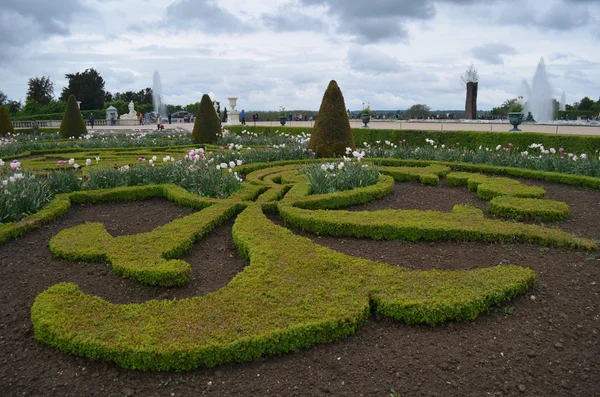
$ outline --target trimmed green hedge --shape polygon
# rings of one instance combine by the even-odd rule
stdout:
[[[490,203],[489,212],[498,216],[518,220],[557,221],[565,220],[569,216],[571,209],[567,203],[550,200],[544,200],[529,198],[521,198],[505,196],[493,198]]]
[[[440,145],[444,144],[449,147],[455,147],[458,142],[462,148],[475,149],[481,146],[485,148],[494,148],[499,144],[507,147],[510,142],[515,147],[524,150],[534,143],[541,144],[545,147],[558,149],[562,147],[568,152],[575,153],[594,153],[600,150],[600,136],[566,135],[539,133],[531,133],[525,132],[517,134],[506,132],[445,131],[401,130],[352,128],[354,142],[361,146],[365,141],[370,145],[375,145],[377,141],[383,142],[388,140],[394,143],[405,140],[412,145],[425,145],[425,139],[433,139]],[[227,128],[234,134],[245,130],[256,132],[263,132],[267,134],[282,133],[299,134],[303,132],[312,133],[312,127],[272,127],[232,126]],[[507,132],[510,126],[506,124]],[[526,124],[521,128],[527,128]]]
[[[545,196],[545,190],[540,187],[525,185],[515,180],[507,178],[493,178],[480,174],[461,172],[447,174],[446,178],[449,184],[457,186],[462,185],[467,185],[470,191],[476,191],[478,196],[484,200],[489,201],[498,196],[509,196],[525,198],[541,198]]]
[[[235,204],[216,204],[208,208],[155,229],[151,232],[127,236],[112,237],[101,223],[87,223],[61,231],[50,240],[50,250],[57,257],[74,261],[99,262],[108,262],[116,274],[126,278],[130,278],[144,284],[166,286],[179,286],[188,282],[191,275],[191,266],[186,262],[174,259],[180,257],[191,248],[193,244],[221,223],[234,215],[239,210]]]
[[[224,363],[250,360],[264,355],[282,353],[344,338],[354,333],[366,320],[372,311],[409,324],[423,323],[433,325],[452,320],[471,321],[488,308],[524,292],[534,283],[535,275],[532,270],[514,266],[503,266],[467,271],[412,271],[345,255],[318,245],[270,222],[263,214],[259,205],[251,205],[236,220],[233,231],[234,240],[241,253],[250,260],[250,264],[225,287],[206,296],[179,300],[148,301],[142,304],[117,305],[82,293],[75,284],[63,283],[54,286],[37,296],[31,311],[35,338],[63,351],[97,360],[107,360],[129,369],[166,371],[171,370],[188,370],[201,366],[211,367]]]
[[[437,164],[433,164],[425,167],[380,167],[380,171],[384,174],[392,176],[397,182],[408,181],[418,181],[423,184],[432,185],[438,185],[440,180],[439,177],[448,174],[451,170],[449,167]]]
[[[282,203],[278,208],[285,223],[311,233],[323,235],[368,238],[379,240],[435,241],[442,240],[495,242],[499,241],[532,243],[547,246],[581,248],[589,250],[597,250],[597,245],[591,240],[574,236],[561,230],[532,225],[485,219],[480,209],[456,205],[451,213],[446,213],[431,211],[401,210],[388,210],[368,212],[328,211],[322,210],[310,211]]]

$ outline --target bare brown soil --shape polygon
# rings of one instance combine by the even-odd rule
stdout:
[[[356,239],[308,236],[318,243],[349,254],[415,269],[469,269],[507,263],[530,267],[537,272],[536,286],[525,295],[481,315],[472,323],[449,323],[433,328],[426,326],[409,326],[379,318],[372,318],[364,328],[345,340],[275,357],[267,357],[250,362],[180,373],[146,373],[124,370],[110,363],[98,362],[65,354],[35,341],[29,311],[37,294],[60,281],[76,282],[86,293],[100,296],[114,303],[142,302],[151,299],[181,298],[202,295],[221,288],[248,264],[236,253],[231,236],[232,221],[216,229],[182,258],[193,265],[192,281],[186,287],[170,289],[147,287],[114,275],[105,264],[76,263],[52,258],[48,248],[49,239],[61,230],[88,221],[104,222],[110,234],[123,235],[147,231],[191,212],[163,200],[153,199],[144,202],[73,207],[68,214],[55,222],[0,247],[0,396],[375,396],[388,397],[393,390],[403,397],[428,396],[600,396],[600,253],[549,248],[523,244],[435,243],[376,242]],[[398,183],[394,193],[384,199],[352,210],[372,210],[388,208],[450,211],[454,204],[469,203],[485,210],[488,205],[464,188],[451,187],[443,184],[437,187]],[[586,237],[600,239],[600,193],[552,184],[527,181],[545,187],[549,198],[567,202],[573,209],[571,219],[556,226]]]

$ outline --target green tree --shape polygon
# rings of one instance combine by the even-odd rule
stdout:
[[[54,86],[48,77],[43,76],[42,78],[30,78],[28,81],[28,90],[27,94],[26,101],[34,101],[38,103],[43,106],[48,105],[54,97]]]
[[[61,123],[59,132],[61,137],[65,139],[72,137],[77,138],[87,133],[87,129],[78,106],[76,97],[71,94],[68,98],[67,106]]]
[[[1,90],[0,92],[0,106],[5,105],[7,101],[7,97]]]
[[[319,157],[339,157],[344,155],[347,147],[354,148],[354,140],[347,114],[343,95],[336,81],[332,80],[329,84],[324,94],[322,101],[309,143],[309,147],[316,152]]]
[[[67,101],[71,95],[75,95],[81,102],[81,110],[90,110],[103,109],[105,93],[104,87],[105,83],[103,79],[96,70],[92,68],[93,69],[86,69],[83,73],[67,74],[65,75],[69,82],[68,87],[63,88],[60,100]]]
[[[430,116],[431,114],[430,107],[424,104],[415,104],[405,111],[405,115],[406,114],[410,117],[417,118],[421,117],[422,118],[426,118]]]
[[[211,143],[215,141],[221,131],[221,123],[210,98],[207,94],[204,94],[201,100],[196,117],[192,134],[192,140],[196,143]]]
[[[21,110],[22,104],[18,101],[12,100],[8,100],[3,106],[7,111],[10,115],[14,116],[15,115]]]
[[[595,105],[594,101],[590,98],[586,96],[579,102],[578,110],[587,111],[592,110],[593,106]]]
[[[108,102],[112,102],[114,100],[113,96],[109,91],[105,91],[104,99],[105,105]]]
[[[4,136],[8,134],[9,132],[13,134],[15,133],[14,128],[6,109],[4,106],[0,106],[0,136]]]

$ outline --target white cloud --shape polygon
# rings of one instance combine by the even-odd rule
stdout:
[[[237,0],[130,0],[125,4],[119,0],[70,0],[59,3],[36,0],[20,0],[4,6],[0,19],[0,48],[4,55],[0,60],[0,89],[11,99],[24,99],[29,77],[51,76],[57,95],[66,83],[64,75],[95,67],[104,78],[109,92],[138,90],[151,86],[154,69],[161,73],[164,98],[169,102],[183,105],[199,101],[203,92],[209,92],[224,104],[228,96],[237,96],[241,107],[247,110],[274,109],[283,104],[289,109],[318,109],[324,91],[331,78],[338,81],[349,109],[359,109],[363,101],[378,109],[401,109],[416,103],[425,103],[435,109],[464,109],[464,90],[459,77],[472,62],[480,73],[478,109],[490,109],[516,94],[522,79],[531,79],[540,56],[545,57],[553,86],[565,91],[572,102],[600,92],[600,83],[596,77],[600,61],[597,45],[599,2],[588,0],[498,0],[483,3],[472,0],[372,0],[247,0],[242,8]]]

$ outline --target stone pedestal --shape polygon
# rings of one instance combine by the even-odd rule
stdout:
[[[477,118],[477,100],[478,82],[470,82],[466,84],[467,93],[466,100],[465,119],[473,120]]]
[[[229,112],[228,111],[227,119],[227,123],[226,121],[225,125],[233,126],[231,125],[241,125],[241,123],[239,119],[239,112],[234,110],[233,110]]]

